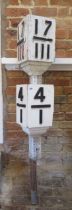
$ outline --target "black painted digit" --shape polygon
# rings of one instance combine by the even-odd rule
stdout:
[[[38,43],[35,43],[35,58],[38,58]]]
[[[22,43],[22,59],[24,59],[24,43]]]
[[[44,57],[44,44],[42,44],[41,47],[41,59],[45,58]]]
[[[45,23],[47,26],[44,32],[45,37],[46,36],[52,24],[52,21],[50,21],[46,20]]]
[[[44,92],[44,88],[42,87],[40,87],[34,97],[34,99],[39,99],[42,103],[45,99]]]
[[[49,59],[50,55],[50,45],[47,45],[47,59]]]
[[[35,19],[35,33],[37,36],[38,32],[38,19]]]
[[[39,123],[42,124],[42,114],[43,114],[42,110],[39,110]]]
[[[18,97],[22,102],[23,100],[23,89],[24,88],[20,87]]]
[[[22,124],[23,119],[22,121],[22,109],[20,109],[20,121]]]
[[[22,25],[21,37],[24,38],[24,22],[23,20]]]

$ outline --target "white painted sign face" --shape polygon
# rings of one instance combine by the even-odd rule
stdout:
[[[34,61],[39,61],[50,62],[54,61],[55,55],[55,20],[47,17],[37,16],[31,15],[27,15],[25,19],[22,20],[18,26],[17,44],[18,60],[18,61],[22,62],[23,61],[29,61],[27,60]]]
[[[24,127],[32,128],[41,127],[45,127],[52,126],[53,117],[54,107],[54,86],[52,85],[43,85],[39,84],[41,85],[18,85],[17,88],[16,102],[17,104],[16,103],[17,110],[16,108],[17,116],[17,123],[18,123]]]
[[[50,85],[29,85],[28,88],[28,124],[29,128],[34,127],[43,127],[52,126],[53,117],[54,101],[54,89],[52,85],[48,86]]]
[[[16,88],[16,122],[21,125],[23,124],[26,128],[27,124],[27,85],[17,85]]]

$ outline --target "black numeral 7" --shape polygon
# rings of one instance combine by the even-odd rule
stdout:
[[[47,34],[52,24],[52,21],[50,21],[46,20],[45,23],[46,25],[47,23],[47,26],[44,32],[44,35],[48,35]]]

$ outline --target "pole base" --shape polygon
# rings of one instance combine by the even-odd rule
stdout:
[[[31,191],[31,201],[33,205],[37,205],[38,203],[38,199],[37,192],[35,191]]]

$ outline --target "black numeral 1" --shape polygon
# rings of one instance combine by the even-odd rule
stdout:
[[[45,58],[44,57],[44,44],[42,44],[41,47],[41,59]]]
[[[38,33],[38,19],[35,19],[35,35],[39,34]]]
[[[20,121],[22,124],[23,119],[22,121],[22,109],[20,109]]]
[[[42,110],[39,110],[39,123],[42,124],[42,117],[43,113]]]
[[[35,58],[38,58],[38,43],[35,43]]]
[[[47,59],[49,59],[50,55],[50,45],[47,45]]]

